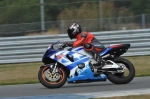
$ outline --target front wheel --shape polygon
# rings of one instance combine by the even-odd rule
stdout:
[[[65,70],[62,68],[57,68],[57,72],[53,73],[52,72],[51,68],[48,66],[45,66],[41,67],[38,73],[38,78],[41,84],[46,87],[49,88],[57,88],[61,87],[65,84],[67,80],[67,76]]]
[[[110,73],[112,72],[106,73],[106,74],[108,78],[108,80],[115,84],[126,84],[133,80],[133,79],[135,76],[135,69],[132,63],[128,60],[120,57],[116,57],[116,58],[112,60],[114,62],[119,65],[121,65],[125,67],[128,71],[126,71],[123,73]],[[128,72],[128,74],[125,73]]]

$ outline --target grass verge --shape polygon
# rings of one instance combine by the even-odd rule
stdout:
[[[40,62],[36,62],[38,63],[29,63],[13,64],[4,64],[0,65],[0,85],[21,84],[37,83],[39,82],[38,79],[38,73],[40,66],[44,63]],[[150,56],[138,56],[134,57],[123,57],[131,61],[135,67],[136,71],[136,76],[150,76]]]

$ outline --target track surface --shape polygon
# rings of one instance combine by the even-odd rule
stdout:
[[[89,83],[71,84],[65,84],[62,88],[54,89],[50,89],[46,88],[39,83],[40,84],[32,84],[14,85],[0,86],[0,98],[9,97],[14,97],[31,96],[41,96],[48,95],[65,94],[82,93],[98,92],[111,91],[127,90],[131,90],[140,89],[149,88],[150,90],[150,77],[135,77],[133,81],[128,84],[120,85],[116,85],[108,81],[100,82]]]

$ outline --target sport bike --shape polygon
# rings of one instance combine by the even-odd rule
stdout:
[[[95,68],[92,64],[96,62],[90,53],[86,52],[82,46],[74,48],[69,47],[63,48],[62,47],[62,42],[57,41],[49,46],[43,56],[42,61],[44,65],[40,67],[40,69],[38,73],[38,78],[41,84],[46,87],[49,88],[58,88],[63,86],[66,82],[71,83],[82,83],[102,81],[106,81],[107,79],[111,82],[115,84],[126,84],[133,80],[133,79],[135,75],[135,69],[132,63],[128,60],[120,56],[125,53],[126,53],[129,48],[130,48],[130,44],[117,44],[111,45],[107,47],[101,52],[99,54],[105,62],[104,66],[100,69]]]

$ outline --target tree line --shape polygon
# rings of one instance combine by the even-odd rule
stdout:
[[[45,18],[46,21],[66,20],[81,19],[99,18],[99,0],[75,0],[77,1],[71,0],[44,0]],[[40,0],[0,0],[0,24],[10,24],[25,23],[36,22],[40,22]],[[150,13],[150,0],[135,0],[119,1],[115,1],[103,0],[102,5],[102,11],[103,15],[102,15],[104,18],[111,17],[125,16],[138,15],[145,13],[148,14]]]

